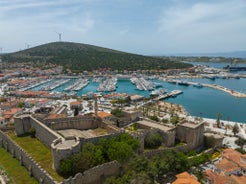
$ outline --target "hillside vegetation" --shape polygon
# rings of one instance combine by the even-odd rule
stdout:
[[[139,55],[127,53],[105,48],[95,46],[86,44],[75,43],[69,42],[53,42],[17,52],[3,55],[2,60],[6,62],[50,62],[55,64],[62,65],[66,69],[70,69],[74,71],[79,71],[88,70],[88,71],[106,68],[114,70],[143,70],[160,69],[187,68],[193,65],[178,62],[167,59]]]

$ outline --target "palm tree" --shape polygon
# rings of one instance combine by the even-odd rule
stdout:
[[[228,125],[227,123],[225,126],[225,135],[227,135],[227,131],[230,127],[229,123]]]
[[[158,103],[158,116],[160,116],[160,109],[161,107]]]
[[[238,124],[234,124],[232,131],[234,133],[234,137],[239,131],[239,129]]]
[[[217,115],[217,122],[216,120],[217,124],[217,127],[220,128],[220,119],[222,116],[221,112],[220,114],[219,112]]]

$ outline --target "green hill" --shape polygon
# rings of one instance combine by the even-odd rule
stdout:
[[[159,69],[182,68],[187,68],[193,65],[177,62],[171,61],[167,59],[139,55],[127,53],[105,48],[95,46],[86,44],[75,43],[69,42],[55,42],[51,43],[45,44],[18,52],[7,54],[2,56],[2,60],[8,62],[50,62],[56,64],[62,65],[65,69],[68,68],[74,71],[80,71],[87,70],[89,71],[104,68],[109,68],[113,70],[142,70]]]

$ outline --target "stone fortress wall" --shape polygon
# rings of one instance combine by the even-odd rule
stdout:
[[[81,149],[81,143],[78,137],[67,137],[65,138],[60,138],[56,139],[52,142],[51,147],[53,162],[53,166],[55,170],[57,170],[59,169],[60,161],[69,157],[74,154],[79,153]],[[69,143],[71,144],[66,144]],[[61,146],[58,146],[59,145]]]
[[[91,129],[95,129],[99,127],[101,125],[102,121],[101,119],[93,117],[69,117],[67,118],[49,119],[45,119],[44,122],[44,124],[54,130],[74,129],[82,130]]]
[[[15,129],[17,135],[21,135],[28,132],[32,128],[34,128],[36,132],[36,137],[52,150],[53,161],[53,165],[56,171],[59,167],[60,160],[64,159],[74,154],[79,152],[85,143],[91,142],[96,144],[100,138],[108,138],[116,136],[124,132],[113,126],[106,124],[100,119],[93,117],[76,117],[70,118],[50,119],[46,119],[42,122],[30,115],[15,116]],[[138,127],[144,129],[141,134],[136,136],[142,144],[146,134],[150,131],[150,132],[155,131],[159,132],[162,136],[166,146],[173,146],[175,143],[175,139],[179,140],[186,143],[185,145],[173,148],[166,148],[169,149],[175,149],[181,151],[188,151],[195,148],[203,143],[203,138],[204,124],[195,124],[191,126],[184,123],[185,124],[178,125],[175,129],[171,129],[168,131],[159,130],[148,127]],[[119,163],[114,162],[114,164],[107,165],[108,163],[102,165],[85,172],[77,175],[73,179],[64,180],[65,184],[74,183],[81,183],[82,181],[85,183],[99,183],[103,181],[107,176],[116,175],[120,173],[120,169]],[[64,138],[53,130],[73,129],[86,130],[99,128],[99,127],[107,129],[110,133],[102,136],[87,138],[79,137],[81,138],[72,137],[68,137]],[[146,153],[145,156],[150,156],[160,154],[165,150],[157,150]],[[38,179],[42,181],[46,180],[36,174]],[[26,168],[31,168],[28,164]],[[141,147],[143,150],[143,143]],[[112,170],[109,166],[112,166]],[[40,173],[42,170],[40,168]]]
[[[58,170],[60,161],[76,153],[79,153],[85,143],[91,142],[95,144],[98,143],[99,139],[103,138],[107,139],[121,134],[125,131],[120,131],[116,127],[103,123],[100,119],[93,117],[83,117],[79,118],[77,117],[67,118],[63,118],[51,120],[45,120],[44,123],[38,120],[30,115],[20,115],[15,117],[15,128],[17,136],[22,135],[30,131],[31,128],[34,128],[36,132],[35,136],[48,147],[52,149],[53,165],[54,169]],[[53,130],[74,129],[84,130],[91,129],[95,129],[99,127],[107,129],[111,133],[105,135],[94,137],[89,138],[77,137],[63,137]],[[85,178],[91,178],[91,174],[94,174],[93,179],[88,180],[89,181],[96,181],[97,184],[99,180],[104,180],[104,176],[111,176],[112,173],[117,174],[119,169],[114,170],[108,169],[110,165],[115,165],[115,161],[109,165],[103,164],[94,168],[90,172],[86,172],[78,175],[77,179]],[[73,183],[76,179],[68,180],[67,179],[66,183],[72,182]],[[83,182],[88,184],[87,179]],[[117,168],[119,163],[117,161]],[[116,166],[111,168],[115,168]],[[107,168],[105,171],[105,167]]]
[[[191,122],[189,123],[178,124],[176,130],[176,138],[182,142],[188,143],[187,144],[190,150],[192,150],[198,148],[198,147],[203,145],[204,141],[204,125],[205,124],[201,123],[196,124]]]
[[[1,131],[0,132],[0,146],[2,147],[12,155],[12,157],[16,158],[20,163],[20,165],[22,165],[28,169],[30,175],[34,177],[42,184],[57,184],[57,181],[54,180],[38,163],[27,153],[14,142],[5,134]]]
[[[118,176],[122,174],[122,168],[121,164],[117,161],[113,161],[97,166],[86,171],[85,172],[76,174],[73,178],[71,177],[63,181],[63,184],[98,184],[103,183],[106,178],[112,176]]]
[[[67,179],[66,179],[59,183],[48,174],[33,158],[7,136],[4,132],[0,131],[0,146],[3,148],[12,155],[13,158],[17,159],[20,163],[20,165],[22,165],[28,170],[29,174],[37,179],[40,184],[93,184],[102,183],[105,179],[106,178],[110,176],[118,176],[121,174],[122,168],[121,170],[121,165],[118,161],[114,161],[97,166],[86,171],[82,173],[78,173],[75,177],[71,177]]]
[[[149,126],[147,126],[140,124],[137,123],[139,129],[143,129],[145,133],[144,137],[148,134],[157,132],[158,133],[162,136],[163,140],[163,144],[169,147],[175,145],[175,137],[176,133],[175,129],[173,130],[167,131],[163,131],[159,129],[152,128]],[[149,121],[156,124],[160,124],[158,123],[153,121],[147,120]]]
[[[18,136],[22,135],[29,132],[31,128],[34,128],[36,132],[35,135],[43,144],[50,148],[52,143],[55,139],[62,138],[61,136],[38,120],[29,115],[19,115],[21,116],[16,116],[14,120],[15,123],[14,124],[17,137]]]

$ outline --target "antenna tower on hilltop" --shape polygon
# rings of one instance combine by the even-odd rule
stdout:
[[[61,42],[61,39],[62,33],[55,32],[57,33],[59,38],[59,42]]]
[[[26,48],[29,49],[30,48],[30,44],[26,43]]]

